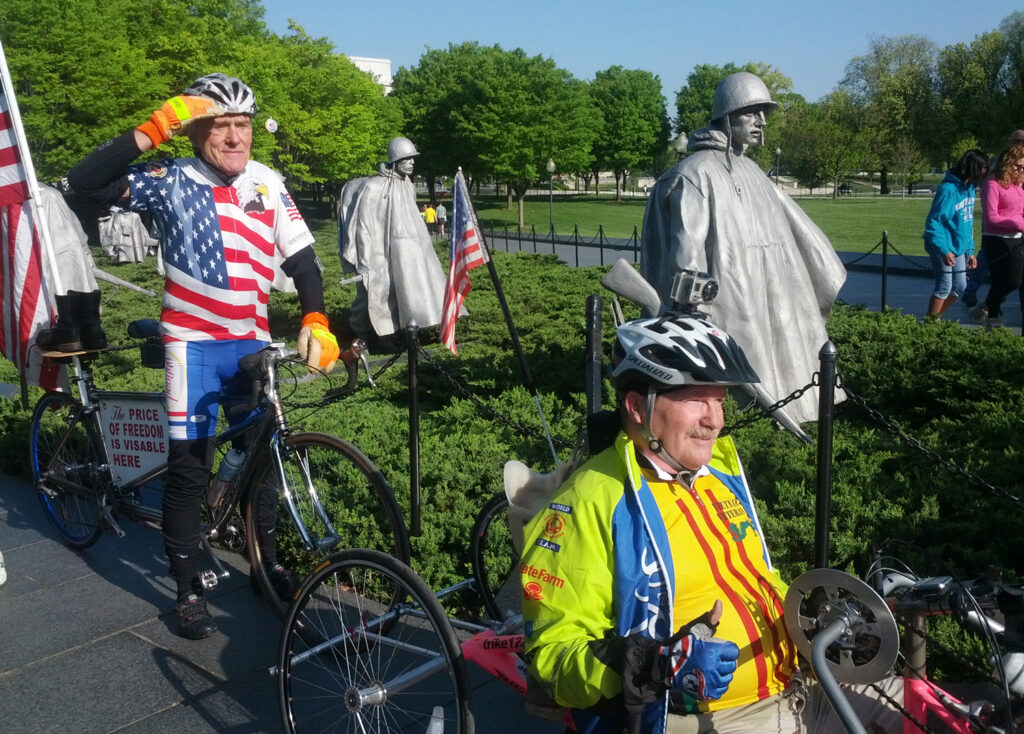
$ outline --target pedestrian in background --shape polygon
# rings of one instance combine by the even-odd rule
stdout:
[[[1024,190],[1024,145],[1015,145],[1006,149],[1000,156],[992,176],[981,185],[983,212],[982,245],[989,263],[991,284],[986,301],[977,305],[971,313],[976,322],[988,328],[1002,326],[1002,304],[1008,294],[1015,290],[1020,292],[1024,276]],[[1024,306],[1024,291],[1019,295]]]
[[[925,248],[930,257],[935,277],[935,286],[929,302],[927,316],[939,318],[963,294],[967,286],[966,270],[975,268],[977,264],[973,239],[973,218],[975,199],[975,185],[984,178],[988,170],[988,158],[982,150],[973,149],[966,152],[947,172],[934,197],[926,220],[924,234]]]

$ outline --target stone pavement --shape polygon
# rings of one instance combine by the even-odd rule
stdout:
[[[207,597],[221,630],[209,639],[193,643],[174,635],[174,588],[167,574],[161,538],[155,530],[125,522],[125,540],[106,533],[94,547],[79,553],[59,543],[28,482],[0,474],[0,550],[5,558],[9,579],[0,589],[0,730],[6,734],[56,732],[239,733],[282,731],[275,681],[267,672],[275,664],[281,623],[249,587],[247,558],[224,551],[218,554],[232,569],[232,576]],[[492,734],[527,731],[548,734],[562,733],[562,725],[526,718],[520,696],[469,663],[478,733]]]
[[[249,587],[246,558],[226,552],[220,556],[235,570],[209,597],[221,630],[207,641],[189,642],[173,633],[173,588],[167,574],[160,534],[141,526],[126,524],[128,536],[124,541],[107,534],[91,549],[77,553],[58,542],[29,485],[24,480],[0,475],[0,549],[7,563],[8,582],[0,588],[0,731],[10,734],[25,732],[272,732],[281,730],[275,683],[266,671],[275,662],[280,623]],[[526,731],[555,734],[562,726],[525,717],[520,697],[470,664],[478,732],[492,734]],[[920,318],[927,304],[932,279],[919,264],[894,262],[887,281],[887,305]],[[869,257],[852,266],[840,299],[878,310],[881,304],[881,274]],[[1006,324],[1020,334],[1021,313],[1015,297],[1006,306]],[[967,309],[958,303],[947,317],[969,324]],[[600,253],[583,247],[587,260],[580,265],[598,264]],[[557,253],[567,262],[574,263],[573,247]],[[844,263],[860,256],[841,252]]]

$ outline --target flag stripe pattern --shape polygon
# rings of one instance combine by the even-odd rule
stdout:
[[[442,341],[454,354],[458,354],[455,338],[455,326],[462,306],[471,288],[469,271],[485,263],[485,252],[468,192],[462,172],[460,170],[455,177],[453,196],[452,219],[450,234],[449,270],[442,313],[441,330]]]
[[[2,328],[0,332],[0,349],[9,360],[18,366],[28,383],[50,389],[57,387],[60,370],[56,364],[30,351],[39,330],[50,327],[53,315],[49,288],[45,278],[41,243],[37,227],[36,212],[29,197],[28,176],[19,151],[5,90],[0,89],[0,246],[3,252],[0,267],[0,287],[2,291]]]
[[[276,250],[284,259],[312,243],[313,238],[278,177],[272,170],[253,161],[230,186],[223,185],[212,170],[196,158],[137,164],[128,168],[132,210],[150,212],[161,224],[166,277],[161,320],[166,340],[199,341],[227,339],[270,339],[267,311],[270,287],[274,280]]]

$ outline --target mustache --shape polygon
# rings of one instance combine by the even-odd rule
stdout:
[[[715,439],[719,435],[720,431],[715,429],[698,427],[687,432],[687,437],[704,440]]]

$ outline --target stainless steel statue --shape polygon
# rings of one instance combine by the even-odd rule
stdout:
[[[761,78],[746,71],[727,76],[716,88],[710,127],[691,133],[687,145],[690,154],[659,179],[650,194],[645,213],[641,246],[643,274],[666,302],[674,275],[684,269],[710,272],[720,283],[719,297],[709,306],[710,319],[727,330],[741,345],[761,378],[758,398],[762,404],[774,402],[810,382],[818,367],[818,352],[827,339],[826,317],[845,279],[845,269],[822,231],[744,154],[749,146],[763,144],[765,117],[777,107]],[[817,419],[817,392],[812,390],[785,408],[796,423]]]
[[[380,164],[377,176],[352,180],[343,187],[338,208],[339,252],[343,265],[356,271],[361,278],[350,314],[350,324],[357,335],[364,338],[388,336],[405,327],[413,319],[421,328],[440,324],[446,278],[432,244],[431,238],[417,208],[415,187],[412,178],[417,150],[406,137],[397,137],[390,141],[387,161]]]

